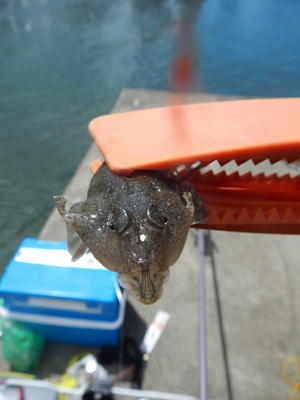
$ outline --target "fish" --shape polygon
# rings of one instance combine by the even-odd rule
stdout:
[[[169,267],[175,264],[182,251],[191,225],[206,222],[206,209],[204,203],[188,179],[194,172],[189,170],[183,174],[171,175],[164,171],[153,171],[143,170],[134,172],[129,176],[123,176],[113,173],[104,161],[92,178],[89,187],[86,200],[75,204],[67,211],[66,206],[67,200],[61,195],[53,197],[60,215],[67,224],[67,245],[73,261],[77,260],[89,251],[105,268],[118,273],[118,281],[134,298],[145,305],[153,304],[161,297],[163,290],[163,284],[169,280]]]

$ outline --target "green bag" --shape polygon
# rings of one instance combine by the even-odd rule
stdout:
[[[45,343],[45,339],[41,334],[37,333],[20,323],[4,318],[1,319],[2,329],[2,340],[3,356],[17,372],[28,372],[36,368],[43,353]]]

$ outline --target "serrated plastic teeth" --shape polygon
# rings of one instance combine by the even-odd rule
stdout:
[[[237,211],[232,211],[234,210],[229,207],[222,212],[218,212],[214,209],[209,210],[208,217],[209,223],[214,224],[218,223],[227,224],[250,224],[265,223],[271,224],[292,223],[299,223],[300,219],[300,214],[299,210],[293,210],[289,207],[279,211],[275,206],[265,211],[263,208],[259,207],[249,210],[244,207]]]
[[[273,163],[268,159],[262,161],[258,163],[256,163],[251,159],[244,162],[239,165],[236,160],[232,160],[227,163],[222,165],[216,160],[204,167],[200,171],[203,176],[211,171],[214,175],[217,175],[224,171],[227,176],[237,173],[242,176],[249,174],[253,177],[259,178],[260,174],[262,178],[268,177],[273,175],[277,177],[288,176],[292,178],[300,176],[300,165],[296,163],[289,163],[285,160],[281,160]]]

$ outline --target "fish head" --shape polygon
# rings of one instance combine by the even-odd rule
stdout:
[[[119,274],[118,279],[119,282],[122,287],[128,290],[129,294],[138,301],[146,305],[150,305],[154,303],[159,300],[162,295],[163,291],[163,284],[169,280],[170,273],[168,268],[168,270],[160,272],[154,272],[144,271],[140,273],[134,274]]]
[[[57,206],[69,228],[68,245],[69,250],[73,256],[88,248],[94,256],[104,267],[119,274],[118,279],[121,286],[127,289],[133,298],[146,305],[154,304],[161,296],[163,291],[163,284],[169,280],[169,267],[174,264],[182,250],[191,221],[192,215],[191,211],[178,210],[174,207],[165,207],[152,202],[142,209],[138,210],[131,208],[126,209],[121,206],[111,208],[109,212],[103,213],[103,206],[100,213],[99,209],[92,209],[84,203],[72,207],[69,213],[65,208],[65,200],[61,197],[56,199]]]
[[[140,175],[129,178],[113,175],[104,164],[92,179],[86,201],[74,204],[68,212],[65,207],[66,201],[63,196],[56,196],[55,200],[58,211],[67,224],[68,232],[68,249],[72,256],[72,260],[76,260],[89,249],[94,256],[105,268],[118,273],[120,285],[126,288],[135,299],[144,304],[152,304],[161,297],[164,283],[169,280],[169,267],[175,263],[180,255],[186,240],[188,230],[192,223],[200,222],[199,217],[195,218],[196,214],[195,192],[185,183],[178,188],[172,183],[146,175]],[[202,206],[199,201],[200,211]]]
[[[169,271],[170,261],[169,252],[172,235],[168,226],[168,218],[167,214],[160,210],[155,204],[151,204],[147,209],[143,215],[131,214],[128,213],[127,223],[125,228],[125,210],[114,212],[113,225],[115,229],[112,239],[116,241],[117,246],[117,250],[115,251],[117,268],[116,269],[119,273],[118,279],[121,286],[127,289],[134,298],[145,305],[149,305],[155,302],[161,297],[163,290],[163,284],[169,280]],[[120,224],[121,219],[124,224]],[[122,225],[122,231],[119,229]]]

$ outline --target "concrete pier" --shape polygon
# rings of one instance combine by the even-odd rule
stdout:
[[[205,231],[205,274],[207,329],[207,398],[213,400],[265,400],[284,399],[288,397],[289,388],[282,378],[281,371],[282,362],[288,357],[300,354],[300,313],[298,307],[300,296],[299,237],[292,236],[236,233]],[[124,334],[134,336],[140,340],[146,327],[150,324],[158,310],[167,311],[172,316],[148,363],[144,378],[144,388],[191,395],[199,398],[199,271],[198,230],[191,230],[184,250],[178,262],[171,269],[171,280],[165,285],[163,298],[152,306],[144,306],[129,299]],[[127,89],[122,92],[112,111],[113,113],[167,105],[171,95],[166,92]],[[96,353],[99,349],[49,343],[37,373],[44,376],[63,373],[69,359],[77,353],[87,350]],[[90,162],[101,156],[97,147],[92,145],[64,193],[70,204],[85,199],[88,185],[92,175],[89,168]],[[65,240],[65,226],[55,209],[40,234],[39,239],[58,241]],[[235,98],[209,95],[191,95],[185,100],[190,103],[231,100]],[[290,169],[281,163],[277,168],[279,173]],[[7,369],[7,364],[1,359],[0,368]]]

